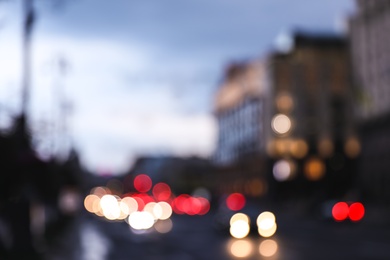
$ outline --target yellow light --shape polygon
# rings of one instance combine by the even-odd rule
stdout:
[[[94,203],[97,203],[94,201],[99,201],[100,199],[97,195],[91,194],[89,195],[87,195],[84,200],[84,206],[85,208],[88,212],[95,213],[94,207]]]
[[[293,141],[290,146],[290,153],[296,158],[301,159],[305,157],[308,151],[308,147],[307,143],[303,140],[302,139],[298,139],[298,140]]]
[[[360,143],[357,138],[353,137],[350,137],[346,142],[344,148],[345,152],[348,157],[353,158],[357,157],[360,153],[361,151],[361,147]]]
[[[91,190],[91,194],[97,195],[100,198],[107,194],[110,194],[110,190],[105,187],[96,187]]]
[[[230,244],[230,253],[234,256],[240,258],[245,258],[251,255],[253,250],[253,247],[250,241],[246,240],[236,240]]]
[[[325,138],[321,140],[320,140],[318,144],[318,150],[320,155],[325,158],[329,157],[333,154],[334,150],[334,146],[332,142],[329,138]]]
[[[162,201],[160,202],[158,202],[157,205],[159,207],[155,207],[154,212],[155,215],[161,220],[165,220],[171,217],[172,213],[172,208],[169,203]]]
[[[321,179],[324,176],[325,172],[325,166],[323,162],[319,159],[314,157],[308,160],[305,165],[304,171],[307,178],[308,179],[312,181],[317,181]]]
[[[275,234],[277,228],[275,216],[272,212],[267,211],[262,213],[257,217],[256,223],[258,227],[258,232],[261,236],[265,237],[269,237]]]
[[[168,219],[164,220],[160,220],[155,223],[154,228],[155,228],[157,232],[164,234],[170,232],[172,230],[173,226],[172,220],[171,219]]]
[[[98,216],[103,217],[103,213],[102,209],[100,205],[100,197],[98,200],[94,200],[93,203],[93,213],[94,213]]]
[[[285,134],[289,131],[290,131],[292,125],[291,121],[289,117],[283,114],[277,114],[272,120],[272,127],[275,133],[276,132],[278,134]]]
[[[266,257],[270,257],[274,256],[277,252],[278,249],[278,245],[275,240],[269,239],[262,241],[259,246],[259,252],[262,256]]]
[[[259,227],[258,229],[258,233],[263,237],[269,237],[273,236],[276,232],[277,228],[277,224],[276,223],[272,223],[274,224],[268,229],[263,229]]]
[[[138,203],[137,202],[134,198],[128,197],[124,197],[120,202],[120,208],[123,213],[129,215],[133,212],[137,211],[138,207]]]
[[[100,204],[104,217],[105,217],[110,220],[114,220],[121,216],[121,211],[116,197],[112,195],[106,194],[100,200]]]
[[[155,202],[150,202],[146,204],[143,210],[143,211],[148,212],[153,216],[154,220],[157,220],[158,218],[159,217],[154,214],[154,212],[155,212],[159,214],[161,214],[161,210],[162,211],[160,206],[158,206],[158,209],[155,209],[157,205],[157,203]]]
[[[274,223],[276,220],[275,216],[272,212],[266,211],[259,214],[259,216],[257,218],[256,222],[257,226],[261,225],[261,222],[265,220],[269,220]]]
[[[150,228],[153,227],[154,223],[154,218],[152,214],[146,211],[142,211],[142,212],[137,211],[130,214],[128,219],[128,223],[133,229],[140,230],[145,230]]]
[[[249,224],[250,220],[248,216],[246,214],[242,213],[237,213],[233,215],[230,220],[230,225],[232,225],[235,221],[242,220]]]
[[[283,93],[279,95],[278,96],[276,99],[276,105],[279,111],[284,112],[289,112],[293,109],[293,105],[294,105],[292,97],[288,94],[287,93]]]
[[[249,224],[246,221],[242,220],[237,220],[232,223],[230,227],[230,233],[234,238],[238,238],[238,239],[246,237],[249,234],[250,228]]]

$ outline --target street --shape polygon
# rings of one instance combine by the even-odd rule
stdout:
[[[214,215],[210,213],[205,216],[196,217],[176,215],[172,217],[173,227],[171,231],[165,234],[154,232],[139,234],[133,233],[125,222],[110,222],[83,214],[78,217],[72,227],[57,246],[48,250],[47,259],[101,260],[154,259],[254,259],[390,259],[390,253],[388,246],[390,241],[389,226],[381,225],[369,222],[353,223],[344,223],[326,222],[309,218],[301,218],[282,215],[278,217],[278,231],[271,239],[262,238],[253,231],[247,238],[239,240],[231,238],[228,232],[217,231],[213,224]],[[265,248],[262,242],[267,241],[278,248]]]

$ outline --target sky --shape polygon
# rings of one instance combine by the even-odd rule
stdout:
[[[274,49],[277,36],[297,28],[315,32],[342,32],[345,28],[345,18],[354,12],[353,0],[165,0],[110,0],[64,0],[55,5],[49,0],[37,0],[35,4],[37,18],[33,33],[32,46],[32,89],[30,119],[37,149],[42,157],[47,157],[51,154],[61,155],[71,146],[76,148],[85,167],[93,172],[119,174],[129,169],[138,155],[165,155],[210,157],[215,149],[217,130],[212,111],[214,97],[225,68],[231,62],[261,58]],[[18,113],[20,105],[21,65],[21,0],[0,1],[0,124],[5,127],[10,123],[9,115]]]

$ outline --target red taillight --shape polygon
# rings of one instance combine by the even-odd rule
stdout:
[[[233,211],[237,211],[242,209],[245,205],[246,201],[245,196],[239,193],[233,193],[228,196],[226,200],[226,204],[229,209]]]
[[[349,216],[350,220],[355,221],[359,221],[363,218],[365,213],[365,209],[362,203],[357,202],[352,204],[351,204],[349,208]]]
[[[332,214],[333,218],[337,221],[342,221],[348,218],[352,221],[355,222],[359,221],[363,218],[365,213],[365,209],[362,203],[358,202],[353,203],[349,205],[345,202],[338,202],[333,206],[332,210]]]
[[[339,202],[335,204],[332,209],[332,214],[333,218],[337,221],[342,221],[346,219],[348,217],[349,213],[349,208],[347,203],[345,202]]]

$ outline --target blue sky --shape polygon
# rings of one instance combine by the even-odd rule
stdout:
[[[31,117],[33,128],[39,137],[36,144],[43,155],[48,152],[48,140],[53,140],[53,133],[50,122],[59,122],[58,106],[54,103],[60,90],[71,108],[66,119],[66,140],[80,150],[82,160],[90,170],[116,173],[127,169],[138,154],[165,154],[210,156],[215,146],[216,126],[211,113],[213,97],[226,65],[232,61],[259,58],[274,48],[275,39],[280,33],[298,28],[314,31],[340,31],[343,19],[353,12],[353,0],[195,0],[133,0],[68,0],[57,10],[44,1],[36,1],[38,17],[33,36],[33,89]],[[19,103],[21,65],[20,60],[21,9],[20,0],[0,2],[0,105],[10,107],[10,111],[17,111]],[[65,74],[61,74],[54,64],[60,57],[69,65]],[[0,123],[7,124],[7,111],[0,113]]]

